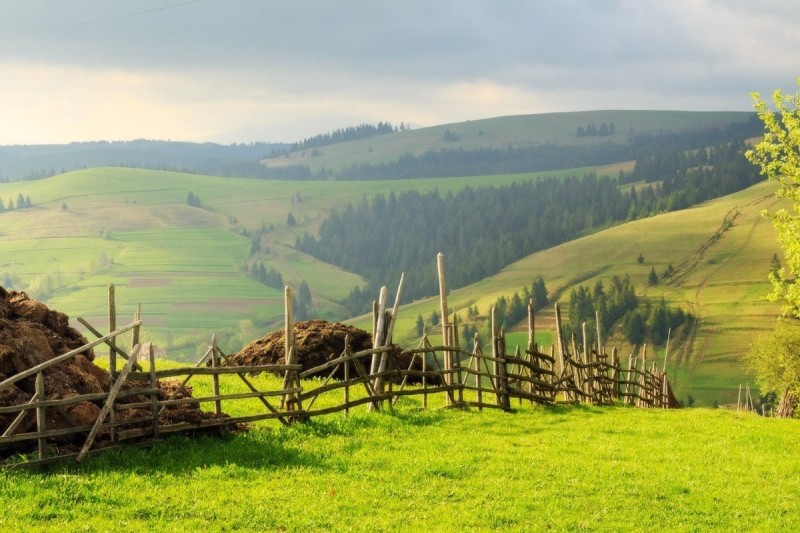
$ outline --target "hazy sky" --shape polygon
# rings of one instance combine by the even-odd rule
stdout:
[[[292,141],[342,126],[383,121],[410,123],[416,127],[503,115],[600,109],[752,110],[749,92],[758,91],[767,98],[776,87],[794,93],[800,70],[800,1],[794,0],[457,0],[331,1],[213,0],[1,0],[0,11],[0,145],[141,138],[223,142]]]

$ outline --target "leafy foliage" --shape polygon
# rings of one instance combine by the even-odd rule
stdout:
[[[757,93],[752,93],[758,115],[764,126],[764,138],[751,150],[747,151],[746,158],[759,167],[763,175],[780,184],[775,196],[787,199],[790,203],[790,209],[784,208],[770,214],[786,259],[786,267],[774,269],[768,274],[774,288],[771,297],[774,301],[785,301],[784,314],[800,318],[800,186],[800,114],[800,92],[793,95],[784,95],[782,91],[778,90],[773,93],[773,101],[778,113],[773,113]]]
[[[754,373],[763,393],[773,392],[780,396],[787,392],[800,396],[800,324],[792,320],[779,319],[773,331],[757,339],[750,348],[745,357],[749,367]]]

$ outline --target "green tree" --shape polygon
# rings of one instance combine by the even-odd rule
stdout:
[[[294,216],[290,211],[287,216],[287,225],[291,227],[295,226],[297,222],[296,223],[296,219]]]
[[[423,333],[424,329],[424,320],[421,314],[418,314],[415,325],[416,336],[421,337]]]
[[[538,276],[534,281],[532,285],[531,292],[532,299],[534,300],[534,309],[537,311],[542,309],[547,306],[549,302],[548,295],[544,280],[542,276]]]
[[[306,304],[307,307],[310,307],[312,302],[312,297],[310,289],[306,281],[303,280],[300,285],[298,291],[298,297],[302,302]]]
[[[651,270],[648,276],[648,283],[651,287],[657,284],[659,279],[654,267],[651,267]]]
[[[643,264],[645,259],[642,253],[640,253],[637,258],[637,263],[639,264]]]
[[[770,297],[773,301],[784,301],[783,313],[800,318],[800,93],[786,95],[778,89],[772,94],[776,112],[771,111],[757,92],[752,94],[756,111],[764,126],[764,138],[753,148],[744,154],[750,162],[760,167],[761,174],[778,183],[777,197],[788,199],[790,208],[783,208],[768,214],[777,232],[779,242],[783,249],[787,264],[776,272],[770,272],[769,278],[773,286],[773,291]]]
[[[779,319],[773,331],[756,339],[745,356],[746,362],[755,375],[761,389],[762,394],[773,392],[779,395],[790,394],[800,397],[800,323],[790,319]]]

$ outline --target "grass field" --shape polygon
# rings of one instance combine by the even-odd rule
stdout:
[[[796,420],[779,420],[719,409],[649,410],[620,407],[520,407],[516,412],[420,410],[417,399],[404,399],[395,411],[379,414],[331,415],[286,428],[262,424],[228,439],[172,437],[148,449],[130,447],[44,472],[11,471],[0,474],[0,498],[5,502],[0,531],[192,531],[472,531],[633,530],[641,531],[732,530],[792,531],[800,521],[800,461],[794,451],[800,432]],[[209,393],[199,382],[195,394]]]
[[[270,330],[278,326],[284,314],[280,291],[256,283],[242,271],[250,252],[251,240],[241,234],[267,230],[261,237],[261,250],[249,259],[277,269],[287,283],[297,286],[304,279],[311,287],[317,316],[343,318],[343,311],[338,302],[354,287],[364,282],[360,277],[296,251],[293,247],[296,236],[314,230],[331,208],[375,194],[413,189],[423,191],[457,191],[467,186],[498,185],[537,178],[544,174],[503,175],[466,178],[365,182],[293,182],[238,179],[120,168],[99,168],[73,172],[38,181],[0,184],[0,198],[15,198],[21,193],[32,198],[34,208],[0,212],[0,281],[10,278],[12,287],[22,289],[73,317],[80,316],[95,324],[105,324],[106,286],[114,282],[121,316],[131,315],[137,303],[143,303],[143,315],[153,338],[178,358],[188,358],[215,332],[226,350],[238,350],[242,345],[240,321],[249,320]],[[591,170],[616,175],[618,164],[603,168],[589,168],[545,174],[557,176],[580,175]],[[200,197],[203,208],[190,207],[186,202],[189,191]],[[297,226],[289,227],[286,221],[290,212],[297,218]]]
[[[234,351],[253,338],[281,326],[283,307],[280,291],[254,282],[243,271],[252,241],[241,234],[267,228],[260,241],[260,251],[250,258],[278,269],[288,284],[309,283],[317,317],[341,319],[343,311],[337,302],[363,280],[358,276],[295,251],[294,239],[306,231],[313,232],[332,207],[378,193],[411,189],[456,191],[466,186],[498,185],[541,176],[535,174],[425,180],[358,182],[291,182],[233,179],[121,168],[85,169],[40,181],[0,184],[0,198],[30,195],[35,207],[0,213],[0,276],[74,318],[79,315],[99,326],[105,325],[106,285],[115,283],[121,324],[141,301],[147,335],[176,359],[192,359],[215,332],[225,350]],[[558,292],[565,305],[576,279],[589,284],[627,273],[641,289],[652,266],[661,274],[670,263],[678,270],[672,279],[646,291],[649,297],[664,298],[701,318],[695,331],[685,332],[671,348],[667,367],[681,400],[691,395],[702,405],[734,402],[737,388],[750,379],[739,360],[755,336],[770,329],[779,306],[762,300],[769,289],[766,274],[772,254],[778,252],[773,229],[758,213],[773,204],[772,186],[766,183],[695,208],[622,225],[522,259],[496,275],[451,293],[450,305],[466,318],[466,307],[475,303],[484,317],[498,296],[512,294],[541,274],[551,292]],[[403,344],[417,343],[413,325],[418,313],[427,316],[439,303],[428,300],[409,304],[402,311],[395,338]],[[552,340],[553,314],[550,308],[537,313],[537,342],[548,347]],[[190,191],[199,196],[204,208],[189,207],[185,200]],[[648,348],[648,358],[663,359],[665,346]],[[599,174],[617,175],[619,164],[598,169]],[[509,341],[524,343],[524,333],[510,332]],[[285,223],[290,210],[299,222],[292,228]],[[580,174],[591,169],[578,169],[557,175]],[[634,261],[640,252],[646,259],[641,266]],[[726,216],[732,224],[720,233]],[[623,359],[631,348],[622,346]]]

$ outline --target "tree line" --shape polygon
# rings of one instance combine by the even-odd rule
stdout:
[[[307,138],[302,141],[292,143],[287,152],[294,152],[307,149],[316,148],[338,143],[362,139],[378,135],[407,130],[406,124],[401,123],[399,127],[393,127],[391,123],[387,122],[379,122],[375,125],[365,123],[360,125],[341,128],[325,133],[318,134]],[[283,154],[282,153],[277,151],[271,154],[272,158]]]
[[[551,177],[497,188],[466,188],[455,194],[448,192],[444,197],[436,190],[426,194],[411,191],[368,199],[333,210],[320,227],[318,239],[306,233],[294,242],[297,249],[362,276],[369,281],[368,289],[355,288],[342,303],[353,315],[365,312],[381,286],[397,278],[405,270],[414,280],[409,296],[415,298],[436,294],[438,282],[428,264],[439,251],[447,253],[449,284],[454,288],[464,286],[496,273],[505,266],[529,254],[621,222],[679,209],[748,187],[761,179],[743,157],[744,143],[734,142],[709,150],[697,150],[706,154],[706,165],[688,166],[697,162],[686,156],[670,159],[676,166],[659,163],[661,181],[650,180],[643,186],[620,187],[618,178],[598,177],[593,173],[561,179]],[[640,171],[653,161],[662,161],[666,151],[637,161]]]
[[[563,329],[568,338],[573,332],[580,337],[582,324],[587,323],[587,342],[596,343],[597,329],[605,339],[611,336],[617,327],[629,344],[640,345],[646,341],[656,344],[663,344],[666,340],[670,330],[674,330],[683,325],[691,323],[695,317],[679,308],[668,306],[663,298],[654,303],[637,295],[629,275],[622,277],[614,275],[606,287],[600,280],[591,289],[585,286],[580,286],[571,290],[568,309],[568,322]],[[599,325],[596,318],[600,319]]]
[[[16,209],[31,208],[33,204],[30,196],[25,196],[21,193],[17,196],[16,204],[13,197],[9,197],[6,204],[3,201],[0,197],[0,212],[9,211]]]
[[[440,250],[448,256],[448,286],[458,288],[492,275],[508,264],[536,251],[551,247],[584,234],[626,219],[630,205],[630,193],[619,189],[614,180],[590,173],[581,178],[548,178],[500,187],[465,188],[457,193],[448,192],[443,197],[437,190],[427,193],[412,191],[377,196],[333,210],[320,226],[318,238],[306,233],[294,242],[297,249],[362,276],[369,281],[368,289],[355,288],[342,304],[354,315],[366,311],[382,286],[399,278],[401,272],[408,272],[407,296],[412,299],[436,294],[438,282],[430,263]]]
[[[375,164],[355,163],[338,170],[323,168],[313,173],[305,165],[293,165],[283,168],[286,175],[296,174],[298,178],[288,177],[278,179],[317,179],[360,180],[428,178],[534,172],[581,167],[644,159],[658,152],[695,150],[699,148],[741,141],[759,134],[761,126],[754,114],[747,122],[675,132],[630,132],[623,143],[610,141],[613,125],[602,124],[594,129],[590,123],[583,131],[584,136],[605,137],[607,131],[609,139],[591,144],[575,145],[540,144],[526,146],[508,146],[504,148],[481,148],[470,150],[451,148],[427,151],[419,155],[407,153],[392,161]],[[447,129],[441,138],[449,142],[458,142],[458,131]]]

